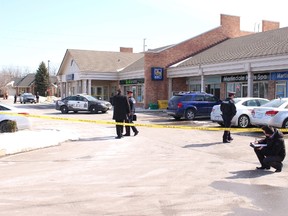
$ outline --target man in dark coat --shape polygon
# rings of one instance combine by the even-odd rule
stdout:
[[[236,107],[234,101],[235,92],[229,92],[228,94],[228,98],[227,98],[221,103],[220,108],[222,112],[222,116],[225,129],[223,136],[223,143],[230,143],[233,139],[231,136],[230,132],[227,128],[230,128],[232,119],[236,114]]]
[[[128,123],[133,123],[133,116],[135,113],[135,107],[136,101],[133,97],[133,92],[129,90],[128,89],[127,93],[129,104],[131,112],[126,121]],[[136,136],[139,132],[135,126],[131,126],[125,126],[126,133],[122,136],[130,136],[130,127],[131,127],[132,131],[134,132],[134,136]]]
[[[129,104],[128,99],[127,97],[121,94],[121,90],[119,89],[118,88],[117,93],[113,98],[113,103],[112,105],[114,106],[113,113],[113,119],[116,121],[116,130],[117,136],[114,138],[119,139],[123,137],[122,132],[123,134],[123,124],[117,124],[118,123],[124,123],[128,115],[130,115],[130,108]]]
[[[270,169],[270,167],[276,168],[275,172],[281,172],[283,166],[282,162],[284,159],[286,155],[284,138],[283,137],[283,133],[277,129],[267,126],[263,126],[262,129],[265,135],[265,138],[257,141],[258,144],[267,144],[267,146],[263,147],[254,148],[254,150],[261,165],[261,167],[255,167],[258,169]]]

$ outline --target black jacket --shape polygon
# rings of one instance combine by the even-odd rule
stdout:
[[[235,116],[237,111],[236,112],[236,107],[234,102],[231,98],[227,98],[223,101],[222,102],[220,106],[221,112],[222,110],[222,115],[226,117],[230,117],[231,119]]]
[[[130,108],[129,104],[128,99],[127,97],[120,94],[118,94],[113,97],[113,107],[114,105],[113,114],[113,119],[118,120],[125,120],[127,118],[127,114],[131,113],[130,112]]]
[[[278,156],[282,158],[283,161],[286,155],[284,138],[283,137],[283,133],[277,129],[274,129],[274,132],[272,136],[270,137],[266,137],[263,139],[258,141],[258,143],[263,144],[267,144],[267,147],[263,147],[261,150],[265,156]]]

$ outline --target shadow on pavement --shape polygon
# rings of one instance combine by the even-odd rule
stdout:
[[[207,147],[220,144],[227,144],[225,143],[220,142],[217,142],[213,143],[206,143],[196,144],[192,144],[184,146],[182,147],[185,148],[196,148],[194,147],[198,148],[203,147]]]
[[[261,177],[267,175],[273,174],[275,172],[271,171],[263,170],[258,170],[254,169],[256,170],[244,170],[232,172],[229,172],[234,175],[226,178],[227,179],[234,179],[251,178],[256,178]]]

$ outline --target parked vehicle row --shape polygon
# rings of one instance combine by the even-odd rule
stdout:
[[[268,125],[279,128],[288,128],[288,98],[280,98],[269,101],[268,99],[253,97],[234,98],[237,113],[232,120],[232,126],[244,128],[252,126],[259,126]],[[168,101],[167,114],[173,117],[177,120],[183,118],[187,120],[192,120],[199,116],[210,116],[211,121],[223,126],[222,113],[220,109],[221,100],[210,94],[203,92],[181,92],[169,98],[171,99]]]

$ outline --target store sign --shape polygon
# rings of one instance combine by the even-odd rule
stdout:
[[[288,72],[272,72],[271,75],[271,80],[288,80]]]
[[[74,74],[70,74],[66,75],[66,81],[69,81],[74,80]]]
[[[139,84],[144,83],[144,79],[128,79],[126,80],[120,80],[120,85],[124,85]]]
[[[164,68],[158,67],[152,67],[151,70],[151,76],[152,80],[163,80],[164,78]]]
[[[229,76],[222,76],[222,82],[247,82],[248,80],[248,75],[233,75]],[[262,81],[269,80],[269,73],[260,73],[258,74],[254,74],[253,79],[253,81]]]

